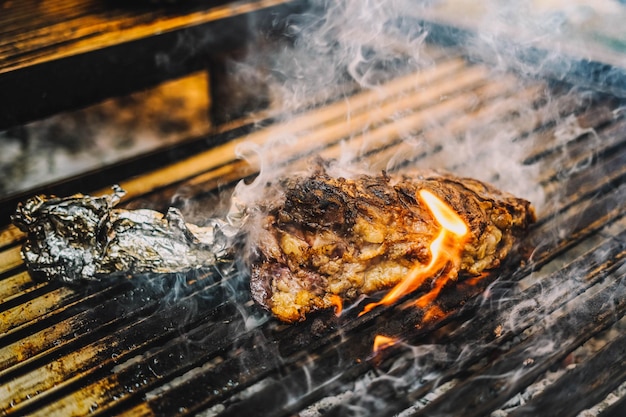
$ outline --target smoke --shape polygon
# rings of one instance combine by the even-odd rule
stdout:
[[[451,2],[348,0],[337,2],[315,0],[306,12],[288,17],[284,24],[287,41],[273,50],[252,48],[244,61],[231,63],[229,68],[244,79],[264,79],[273,110],[281,123],[272,128],[272,136],[262,143],[249,144],[242,147],[238,156],[246,160],[261,173],[252,183],[239,185],[234,193],[238,202],[251,203],[267,196],[267,184],[279,176],[307,169],[306,163],[287,163],[303,149],[336,160],[331,166],[335,175],[350,176],[363,172],[378,173],[383,169],[390,170],[409,168],[447,170],[459,175],[477,178],[531,201],[539,211],[544,205],[543,190],[538,186],[544,166],[523,163],[536,145],[524,127],[541,125],[542,120],[558,120],[562,97],[557,100],[548,94],[549,87],[535,79],[545,76],[552,62],[562,62],[559,43],[552,45],[553,55],[529,58],[524,52],[562,33],[563,24],[555,25],[551,16],[535,19],[533,8],[522,2],[508,3],[490,2],[489,7],[464,4],[478,32],[458,39],[466,56],[489,64],[489,73],[480,75],[485,79],[493,79],[496,87],[487,87],[463,97],[454,96],[468,88],[475,88],[478,81],[457,79],[462,75],[452,71],[441,79],[426,76],[430,68],[447,58],[438,55],[441,51],[427,45],[427,38],[440,36],[441,30],[421,20],[436,12],[460,15]],[[318,124],[299,128],[295,126],[306,110],[325,102],[343,103],[345,110],[334,115],[341,120],[320,120]],[[425,74],[420,87],[425,98],[412,104],[406,97],[409,92],[389,92],[386,84],[408,74]],[[354,92],[367,92],[379,98],[364,109],[357,105]],[[521,28],[516,44],[503,44],[503,33],[510,32],[510,22]],[[317,150],[315,141],[322,146],[335,134],[338,150]],[[336,133],[324,123],[353,126],[349,132]],[[483,96],[502,95],[495,105],[483,100]],[[389,145],[395,145],[385,153],[370,154],[373,148],[383,149]],[[442,101],[453,98],[456,108],[448,109]],[[512,71],[519,75],[512,80],[505,77]],[[515,95],[524,88],[538,91]],[[431,111],[409,116],[429,106]],[[543,103],[537,105],[538,97],[543,95]],[[396,104],[406,98],[407,105]],[[255,77],[249,74],[256,68]]]
[[[416,64],[420,62],[421,49],[426,33],[420,25],[403,25],[404,11],[417,7],[415,2],[403,0],[381,1],[376,0],[335,2],[326,0],[313,0],[309,12],[288,18],[287,34],[293,41],[293,47],[280,51],[274,58],[272,72],[277,75],[277,82],[271,85],[270,89],[286,110],[298,110],[305,104],[310,103],[312,97],[324,98],[323,94],[330,98],[337,88],[345,88],[346,83],[354,83],[360,87],[375,88],[382,81],[393,75],[399,65]]]
[[[383,91],[384,84],[397,76],[413,72],[432,64],[433,60],[422,53],[427,33],[422,26],[408,22],[405,11],[417,7],[415,2],[404,0],[382,1],[343,1],[313,0],[306,12],[288,17],[283,23],[285,38],[272,50],[251,48],[244,61],[232,62],[228,65],[234,79],[263,80],[278,123],[270,127],[271,135],[260,141],[252,133],[250,141],[239,146],[236,156],[247,161],[258,174],[252,181],[241,181],[234,190],[229,218],[241,220],[242,208],[260,206],[265,202],[280,198],[280,190],[271,186],[282,176],[310,171],[318,166],[312,161],[317,154],[331,160],[326,168],[330,174],[349,177],[369,171],[367,163],[359,162],[366,144],[357,147],[351,139],[360,134],[366,136],[370,125],[378,123],[373,117],[371,103],[385,98],[389,93]],[[305,110],[315,112],[315,106],[330,102],[342,107],[333,114],[319,117],[313,123],[307,122]],[[358,90],[371,92],[371,98],[358,102],[352,98]],[[254,219],[248,219],[250,241],[256,238]],[[329,143],[336,151],[330,158],[322,154]],[[391,109],[389,118],[397,117]]]

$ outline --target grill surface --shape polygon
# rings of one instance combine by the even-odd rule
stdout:
[[[283,163],[294,168],[303,167],[311,154],[337,159],[350,148],[375,170],[406,165],[443,168],[455,172],[486,171],[482,178],[499,184],[492,145],[520,151],[519,159],[535,176],[530,187],[543,189],[546,198],[538,213],[539,220],[524,244],[534,249],[529,261],[520,266],[514,261],[497,275],[478,281],[465,281],[443,292],[438,303],[445,316],[423,325],[421,313],[387,306],[357,318],[349,311],[339,320],[329,313],[295,326],[280,325],[251,306],[245,281],[234,264],[185,276],[138,277],[75,288],[31,279],[20,258],[21,234],[10,225],[0,232],[0,327],[0,408],[3,413],[64,416],[97,413],[128,415],[188,415],[207,410],[207,415],[296,415],[344,415],[364,407],[376,415],[489,415],[566,361],[577,348],[620,321],[626,308],[624,198],[626,166],[626,123],[616,98],[493,72],[486,66],[469,63],[452,50],[432,49],[433,66],[392,80],[376,91],[364,91],[244,135],[182,161],[120,183],[128,192],[126,204],[165,207],[178,189],[194,196],[187,205],[200,207],[239,180],[255,174],[255,164],[235,159],[235,146],[247,140],[261,145],[277,135],[298,134],[298,146],[281,150]],[[626,342],[621,334],[591,357],[565,372],[543,392],[513,411],[511,415],[574,415],[594,405],[626,381]],[[402,338],[402,342],[373,355],[372,344],[376,334]],[[623,399],[602,415],[621,415]],[[546,335],[555,348],[539,349]],[[401,138],[419,137],[419,145]],[[462,150],[472,148],[471,160]]]

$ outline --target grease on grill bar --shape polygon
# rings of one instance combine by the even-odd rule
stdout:
[[[506,268],[488,280],[466,281],[443,291],[437,302],[443,318],[423,324],[421,311],[386,306],[359,317],[351,310],[338,319],[332,314],[296,325],[280,325],[252,306],[244,281],[234,268],[225,264],[188,274],[98,283],[85,289],[32,280],[19,260],[19,242],[14,231],[2,231],[1,266],[0,409],[5,413],[47,416],[97,414],[136,415],[245,415],[252,409],[256,415],[343,415],[348,408],[366,407],[377,415],[428,415],[463,410],[464,415],[500,415],[516,397],[532,390],[533,382],[565,364],[581,345],[615,325],[622,326],[626,307],[625,226],[622,204],[626,189],[626,127],[611,97],[551,90],[552,100],[544,99],[545,85],[492,74],[484,67],[450,57],[417,75],[391,81],[386,94],[358,93],[349,100],[356,105],[348,123],[342,119],[350,104],[345,99],[297,116],[286,131],[302,136],[299,146],[282,155],[285,168],[306,165],[305,155],[315,152],[327,158],[337,157],[346,148],[359,149],[362,161],[377,169],[388,167],[401,171],[408,164],[433,165],[456,171],[481,170],[482,160],[493,159],[494,134],[507,150],[515,149],[534,181],[530,186],[543,188],[549,196],[538,209],[538,223],[525,242],[535,249],[525,266]],[[261,145],[287,127],[277,123],[180,163],[185,169],[162,169],[122,185],[134,199],[156,189],[147,179],[158,178],[164,197],[183,184],[199,193],[252,174],[256,166],[235,160],[234,147],[247,139]],[[623,356],[621,335],[587,361],[555,378],[553,391],[575,383],[579,400],[559,403],[561,415],[573,415],[602,401],[607,393],[624,385],[624,360],[615,365],[606,379],[595,365]],[[540,407],[554,394],[549,388],[512,414],[525,416],[534,404]],[[460,151],[470,137],[484,148],[471,162],[463,159]],[[398,341],[373,354],[373,340],[380,334]],[[420,137],[419,145],[400,140],[408,133]],[[497,170],[483,172],[483,176],[498,183]],[[555,163],[569,171],[566,176],[551,168]],[[417,294],[399,302],[412,303]],[[444,143],[453,143],[454,153]]]

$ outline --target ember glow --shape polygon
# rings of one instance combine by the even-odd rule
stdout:
[[[441,290],[450,279],[455,279],[460,265],[461,253],[468,231],[468,227],[460,216],[442,200],[428,190],[419,190],[418,195],[421,200],[429,209],[441,227],[437,236],[430,245],[431,260],[427,265],[416,265],[405,278],[387,293],[381,301],[366,305],[360,315],[367,313],[379,305],[388,305],[392,304],[405,295],[419,288],[428,278],[434,278],[433,288],[414,303],[416,307],[425,308],[435,300]]]
[[[374,339],[373,350],[374,354],[382,350],[392,346],[399,342],[398,338],[394,338],[382,335],[376,335]]]
[[[335,314],[337,317],[341,316],[343,309],[343,302],[341,297],[335,294],[331,294],[330,296],[330,300],[333,305],[334,305],[335,309]]]

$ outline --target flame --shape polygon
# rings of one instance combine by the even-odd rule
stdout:
[[[419,193],[420,198],[424,201],[437,221],[438,221],[442,228],[452,233],[458,237],[464,237],[468,232],[468,228],[463,220],[453,209],[431,192],[427,190],[420,190]]]
[[[446,316],[446,312],[445,314],[438,306],[434,305],[428,308],[424,313],[422,321],[424,323],[428,323],[432,321],[435,321],[442,318]]]
[[[376,335],[374,339],[373,348],[373,352],[376,353],[383,349],[385,349],[394,345],[398,343],[399,339],[386,336],[382,335]]]
[[[331,303],[335,308],[335,316],[340,317],[342,313],[343,309],[343,303],[342,298],[338,295],[334,294],[330,294],[329,296],[329,300]]]
[[[441,228],[437,236],[431,243],[429,248],[431,255],[430,262],[426,265],[416,265],[409,273],[406,278],[401,281],[386,294],[381,301],[366,305],[360,315],[370,311],[379,305],[390,305],[403,296],[417,289],[429,278],[435,278],[434,286],[428,293],[420,297],[415,303],[416,307],[424,308],[431,304],[436,298],[441,290],[449,280],[455,278],[460,264],[462,250],[465,237],[468,233],[468,227],[460,216],[442,200],[428,190],[420,190],[418,194],[420,199],[426,204],[436,221],[440,224]],[[431,313],[430,317],[440,315]]]

